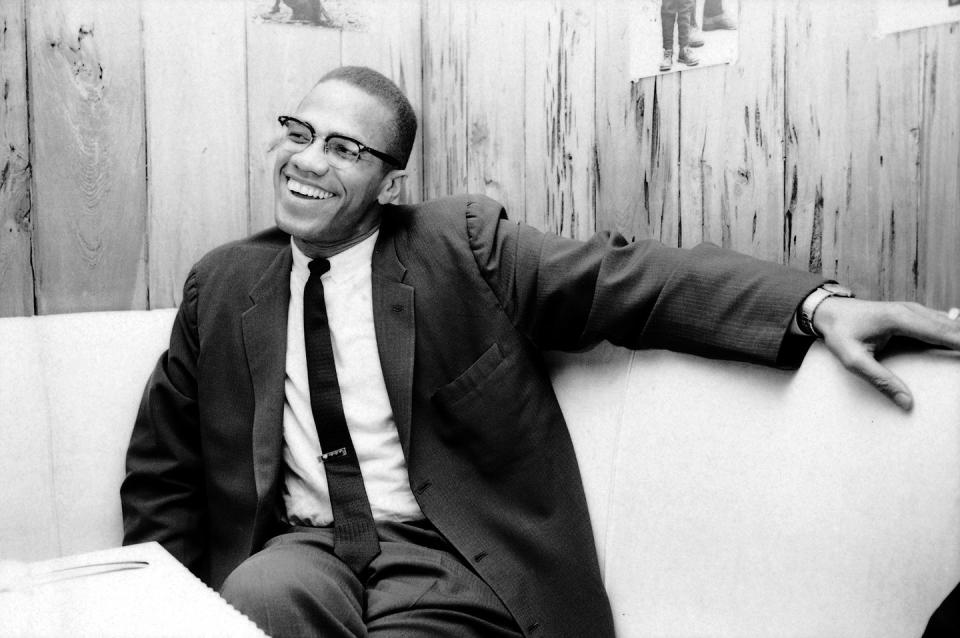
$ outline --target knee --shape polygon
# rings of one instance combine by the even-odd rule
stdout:
[[[268,548],[248,558],[231,573],[222,585],[220,593],[225,600],[252,620],[270,635],[360,635],[363,626],[362,613],[362,590],[358,583],[354,586],[350,581],[339,577],[337,573],[291,552]]]
[[[242,611],[261,606],[272,607],[275,602],[281,602],[289,597],[291,586],[283,570],[274,569],[257,553],[247,559],[231,572],[220,588],[220,593],[223,598]]]

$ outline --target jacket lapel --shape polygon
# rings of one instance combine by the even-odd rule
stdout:
[[[410,425],[411,421],[415,336],[414,287],[403,282],[407,271],[397,257],[394,238],[387,228],[382,228],[374,254],[372,266],[372,288],[374,323],[382,370],[398,431],[401,445],[405,455],[409,456]]]
[[[289,302],[289,277],[292,261],[291,249],[287,245],[277,256],[250,293],[253,304],[242,316],[243,341],[254,392],[254,417],[252,437],[254,470],[259,509],[271,487],[276,482],[281,464],[283,410],[287,331],[287,314]]]

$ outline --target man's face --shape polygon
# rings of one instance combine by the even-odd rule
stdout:
[[[319,83],[303,100],[293,117],[311,125],[316,133],[314,142],[304,148],[283,140],[278,149],[274,173],[275,203],[275,219],[278,226],[298,240],[298,245],[308,253],[332,254],[366,236],[379,224],[380,210],[377,201],[400,171],[396,171],[368,153],[362,153],[358,162],[343,169],[331,167],[323,149],[324,139],[331,134],[346,136],[374,149],[383,150],[391,147],[390,130],[393,114],[378,99],[353,86],[337,79]]]

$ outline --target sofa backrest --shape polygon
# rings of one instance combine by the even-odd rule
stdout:
[[[919,635],[930,612],[960,577],[960,356],[945,351],[903,352],[886,361],[916,392],[916,408],[908,416],[840,367],[819,344],[814,346],[798,373],[658,351],[634,353],[607,345],[582,354],[548,355],[554,383],[578,453],[606,585],[611,598],[619,636],[892,636]],[[167,341],[174,310],[0,318],[0,558],[38,559],[119,545],[121,521],[117,491],[123,475],[124,455],[143,386]]]
[[[122,528],[118,489],[124,473],[125,453],[144,384],[158,358],[167,346],[175,309],[148,311],[97,312],[0,319],[0,501],[4,510],[0,520],[0,558],[41,559],[120,545]]]
[[[554,383],[577,449],[606,586],[614,609],[619,636],[783,637],[788,636],[920,636],[930,614],[960,579],[960,352],[904,350],[884,360],[908,385],[915,395],[915,409],[907,415],[861,380],[846,372],[819,341],[808,353],[799,372],[782,371],[744,363],[717,361],[664,351],[630,353],[605,345],[583,354],[553,356]]]

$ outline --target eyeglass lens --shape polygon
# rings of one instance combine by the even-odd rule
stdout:
[[[359,160],[361,149],[355,141],[332,134],[325,140],[324,151],[330,162],[339,167],[344,167],[354,164]],[[296,145],[305,147],[310,145],[314,140],[314,132],[303,123],[288,117],[283,123],[286,130],[287,139]]]

